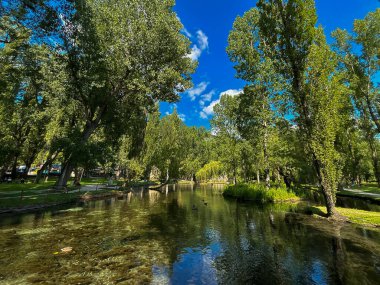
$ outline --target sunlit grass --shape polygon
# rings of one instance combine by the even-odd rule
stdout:
[[[350,222],[357,224],[364,225],[376,226],[380,226],[380,212],[368,211],[361,210],[349,208],[343,208],[337,207],[336,210],[339,214],[343,216],[348,218]],[[315,207],[310,207],[309,209],[312,213],[320,216],[322,215],[326,215],[327,212],[325,207],[319,206],[313,206]]]
[[[376,182],[371,182],[369,183],[364,183],[360,186],[353,186],[352,189],[356,189],[369,193],[380,194],[380,188],[378,186]]]

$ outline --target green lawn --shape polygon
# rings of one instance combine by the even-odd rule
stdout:
[[[41,190],[45,190],[53,187],[56,181],[56,178],[49,178],[48,182],[42,181],[41,183],[37,184],[33,183],[32,181],[28,181],[23,184],[19,182],[7,183],[1,183],[0,186],[0,195],[9,192],[15,191],[20,192],[18,191]],[[84,178],[80,181],[82,186],[88,185],[105,184],[109,181],[103,178]],[[70,179],[68,183],[69,187],[69,189],[72,183],[72,179]]]
[[[367,193],[371,193],[378,194],[380,195],[380,189],[377,184],[376,182],[371,182],[369,183],[364,183],[360,186],[353,186],[352,189],[357,189]]]
[[[5,183],[1,183],[0,186],[0,193],[16,191],[18,192],[24,190],[42,190],[50,188],[54,185],[55,181],[56,180],[48,179],[50,180],[46,182],[42,182],[38,184],[33,183],[29,181],[23,184],[19,182]]]
[[[27,206],[31,206],[42,205],[47,206],[57,204],[62,204],[75,201],[79,199],[82,195],[87,194],[83,191],[77,192],[68,191],[68,193],[47,192],[42,194],[34,195],[27,196],[22,198],[19,196],[10,197],[6,199],[0,199],[0,209],[17,208],[22,208]],[[107,189],[100,189],[102,190],[91,191],[86,195],[91,197],[108,193],[109,194],[114,194],[115,191]]]
[[[48,194],[45,194],[26,197],[22,199],[19,197],[10,198],[6,199],[0,199],[0,209],[12,208],[16,207],[19,208],[27,206],[42,205],[62,203],[73,201],[78,197],[79,193],[60,193],[58,194],[52,193]]]
[[[352,191],[342,190],[337,192],[339,196],[339,194],[346,196],[358,197],[362,197],[369,198],[375,200],[380,201],[380,189],[375,182],[371,182],[373,183],[364,183],[360,186],[354,186],[350,188]],[[361,192],[353,192],[357,190]]]
[[[348,218],[350,222],[357,224],[374,226],[379,227],[380,225],[380,212],[367,211],[349,208],[343,208],[337,207],[336,209],[339,214]],[[320,215],[324,215],[328,212],[326,212],[326,208],[321,206],[316,206],[314,207],[310,207],[310,211],[311,210],[313,214]]]

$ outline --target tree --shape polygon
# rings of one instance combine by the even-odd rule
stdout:
[[[380,27],[380,8],[375,11],[370,13],[362,20],[355,20],[354,24],[353,35],[344,30],[338,29],[332,33],[335,40],[334,46],[341,63],[342,70],[345,74],[350,90],[351,97],[357,111],[353,116],[359,117],[360,125],[364,134],[370,150],[373,164],[374,174],[378,184],[380,185],[380,179],[379,160],[377,152],[377,146],[378,142],[376,136],[380,131],[379,110],[380,112],[379,97],[379,86],[378,82],[379,64],[380,42],[378,35]]]
[[[254,148],[262,152],[262,165],[264,166],[265,182],[268,189],[270,185],[270,158],[269,145],[276,115],[280,110],[275,111],[277,102],[284,99],[279,86],[285,84],[285,82],[280,83],[281,77],[276,74],[272,60],[266,55],[269,51],[266,42],[262,38],[259,25],[260,15],[258,9],[251,9],[244,14],[243,17],[237,17],[229,36],[229,45],[227,49],[230,58],[235,64],[234,68],[237,72],[237,77],[243,79],[248,83],[240,97],[238,122],[239,130],[243,137],[251,142]]]
[[[239,143],[241,139],[237,126],[238,106],[238,100],[236,96],[231,96],[227,94],[222,95],[219,103],[214,106],[214,116],[211,120],[211,124],[213,131],[216,135],[215,138],[217,141],[220,161],[227,167],[227,171],[232,174],[233,180],[236,185],[237,181],[238,169],[241,156],[240,153],[240,147]]]
[[[337,69],[337,57],[330,49],[325,40],[322,29],[314,27],[317,19],[314,1],[310,0],[305,1],[295,0],[282,1],[278,0],[260,0],[257,5],[260,16],[259,24],[262,38],[268,47],[266,54],[273,62],[277,72],[283,76],[284,80],[290,83],[290,87],[284,90],[289,92],[296,123],[298,127],[307,152],[312,160],[326,204],[328,216],[335,216],[335,193],[339,176],[339,168],[337,163],[338,155],[335,149],[334,145],[340,120],[339,114],[340,106],[340,99],[344,93],[342,79]]]
[[[346,30],[337,29],[332,34],[335,39],[334,47],[340,56],[340,60],[347,70],[346,75],[348,79],[355,103],[356,107],[363,112],[367,112],[376,127],[378,133],[380,133],[380,124],[379,117],[380,115],[379,92],[378,77],[379,68],[380,40],[378,35],[380,28],[380,7],[375,11],[370,13],[362,20],[355,20],[354,25],[353,34],[349,34]]]
[[[197,171],[203,167],[210,159],[210,133],[204,128],[191,127],[185,129],[185,135],[183,139],[184,145],[183,149],[184,157],[181,163],[180,171],[181,177],[194,181],[196,180],[196,175]]]
[[[185,158],[188,150],[186,148],[187,143],[186,138],[186,127],[178,115],[176,109],[174,109],[173,113],[165,116],[160,119],[160,114],[157,107],[156,111],[149,117],[145,136],[144,157],[143,159],[146,166],[146,176],[148,176],[152,168],[157,167],[161,173],[161,178],[166,180],[167,183],[171,177],[173,179],[179,178],[180,174],[181,163]]]
[[[57,21],[58,25],[56,32],[62,43],[59,47],[65,56],[67,72],[69,76],[67,94],[75,104],[76,110],[71,120],[75,122],[70,138],[75,148],[67,148],[63,150],[64,158],[62,173],[57,183],[57,187],[63,187],[75,166],[75,158],[92,135],[102,126],[121,125],[118,120],[122,118],[125,125],[129,124],[131,119],[134,115],[148,112],[157,100],[174,101],[178,99],[177,93],[190,86],[190,74],[195,66],[187,56],[189,52],[189,40],[180,33],[182,26],[172,9],[173,1],[112,1],[102,2],[90,0],[79,0],[77,1],[64,1],[55,7],[56,13],[60,17]]]
[[[224,169],[223,163],[219,161],[210,161],[197,171],[196,176],[198,180],[202,181],[206,181],[212,179],[218,179],[223,175]]]
[[[1,165],[3,173],[8,167],[12,167],[12,177],[16,178],[16,167],[21,160],[26,166],[26,174],[44,144],[43,138],[46,132],[46,126],[50,119],[51,114],[46,111],[56,91],[54,86],[57,80],[49,80],[57,59],[57,54],[48,46],[32,42],[32,33],[17,17],[21,11],[15,11],[4,15],[0,19],[0,25],[4,28],[0,35],[0,40],[3,44],[0,49],[0,60],[2,68],[0,72],[0,101],[0,119],[2,143],[0,147],[3,153]]]

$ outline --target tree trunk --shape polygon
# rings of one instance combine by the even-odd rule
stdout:
[[[235,186],[237,184],[236,171],[236,167],[234,163],[233,174],[233,182]]]
[[[325,201],[327,212],[327,216],[332,217],[337,214],[336,213],[335,206],[335,201],[333,193],[334,193],[334,185],[331,185],[328,178],[325,170],[321,165],[321,164],[316,158],[314,154],[313,155],[314,161],[314,165],[316,170],[320,185]]]
[[[56,188],[58,189],[62,189],[67,186],[67,182],[69,179],[72,172],[74,168],[74,165],[72,164],[70,158],[65,164],[63,168],[61,169],[61,173],[56,183]]]
[[[72,161],[72,157],[73,153],[71,153],[66,161],[58,180],[57,179],[56,187],[57,189],[61,189],[65,187],[66,187],[68,179],[70,178],[70,175],[74,168],[73,162]],[[100,112],[100,113],[96,119],[92,121],[87,121],[86,125],[82,133],[82,138],[81,143],[86,143],[92,134],[96,129],[98,127],[104,111],[106,111],[104,107]]]
[[[260,172],[258,169],[256,174],[257,176],[257,184],[260,184]]]
[[[7,169],[8,171],[9,164],[7,163],[8,164],[4,164],[2,168],[0,170],[0,182],[4,181],[6,175]]]
[[[270,177],[269,162],[268,145],[268,132],[267,127],[268,129],[267,123],[265,120],[264,125],[264,133],[263,146],[264,160],[265,170],[264,168],[265,180],[265,184],[267,189],[271,188],[270,187]]]
[[[379,188],[380,186],[380,171],[379,160],[375,143],[373,136],[371,134],[371,137],[368,137],[369,141],[370,151],[371,149],[371,155],[374,172],[375,177]]]
[[[15,156],[12,164],[11,176],[12,180],[15,180],[17,176],[17,164],[18,156]]]
[[[291,173],[288,174],[288,172],[285,166],[285,172],[284,169],[281,167],[279,167],[278,170],[278,174],[282,176],[285,184],[286,184],[286,187],[289,188],[291,187],[291,184],[294,179]]]
[[[28,177],[28,173],[31,167],[32,162],[30,161],[29,160],[26,164],[26,166],[25,173],[23,173],[23,177],[26,179]]]
[[[73,183],[76,186],[80,186],[80,184],[83,174],[84,170],[79,168],[75,168],[74,170],[75,176]]]
[[[326,204],[327,214],[329,217],[333,217],[336,213],[335,206],[335,201],[332,194],[332,190],[329,186],[325,184],[326,185],[322,185],[322,190],[325,200]]]
[[[45,162],[41,168],[37,171],[37,175],[35,179],[35,183],[39,183],[42,177],[43,173],[52,163],[58,155],[60,152],[58,149],[57,152],[55,154],[50,151],[49,152],[48,156]],[[49,175],[49,170],[48,173]]]

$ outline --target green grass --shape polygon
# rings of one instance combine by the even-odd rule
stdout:
[[[364,183],[360,186],[355,186],[351,188],[353,189],[357,189],[367,193],[379,194],[380,196],[380,189],[375,181],[370,183]]]
[[[50,178],[48,182],[42,182],[38,184],[33,183],[29,181],[28,181],[23,184],[18,182],[6,183],[1,183],[0,186],[0,192],[6,192],[32,190],[44,190],[52,187],[55,183],[55,179],[50,181]]]
[[[367,211],[349,208],[344,208],[336,207],[336,209],[339,214],[348,218],[350,222],[357,224],[370,226],[374,226],[379,227],[380,225],[380,212]],[[313,214],[315,214],[321,216],[325,216],[327,212],[325,207],[320,206],[317,206],[313,207],[309,207],[308,210]]]
[[[40,184],[36,184],[31,181],[27,181],[23,184],[15,182],[11,183],[4,183],[0,184],[0,209],[11,208],[15,207],[20,208],[28,206],[64,203],[77,199],[84,192],[78,193],[69,192],[71,190],[78,189],[78,186],[73,186],[70,179],[68,183],[68,193],[54,192],[53,187],[57,179],[54,177],[45,182],[43,179]],[[105,184],[106,180],[104,179],[84,178],[81,182],[81,186],[99,184]]]
[[[277,187],[273,187],[267,190],[264,185],[260,184],[238,184],[236,185],[230,185],[224,190],[223,195],[227,197],[231,197],[246,201],[257,201],[263,203],[270,203],[286,201],[294,201],[299,199],[294,192],[288,190],[284,185],[280,185]]]
[[[380,195],[380,189],[377,184],[378,183],[373,182],[371,183],[364,183],[360,186],[354,186],[350,189],[354,190],[358,190],[362,192],[360,193],[351,191],[343,190],[337,192],[337,195],[347,196],[354,197],[358,197],[367,198],[373,200],[380,201],[380,197],[376,197],[376,196],[371,194],[373,194]]]
[[[108,183],[108,179],[104,178],[82,178],[81,181],[81,186],[90,185],[95,185],[106,184]],[[72,180],[71,178],[68,183],[69,184],[71,184]]]
[[[68,193],[56,192],[46,192],[41,194],[28,196],[22,198],[22,200],[20,196],[11,196],[6,199],[0,199],[0,209],[17,208],[21,208],[29,206],[33,206],[42,205],[47,206],[56,204],[60,204],[77,201],[81,196],[86,195],[91,197],[104,194],[116,194],[117,191],[106,189],[99,189],[99,190],[88,192],[81,191],[79,192],[72,192],[68,191]]]
[[[56,182],[56,178],[49,178],[49,179],[46,183],[43,179],[39,184],[34,183],[32,180],[27,181],[23,184],[19,182],[5,183],[1,183],[0,186],[0,195],[3,194],[9,194],[9,192],[30,191],[40,190],[44,190],[52,188]],[[102,184],[106,184],[108,182],[106,179],[102,178],[83,178],[81,181],[81,186],[90,185]],[[71,187],[72,183],[72,179],[70,179],[67,184],[69,185],[69,190]]]
[[[58,193],[60,194],[53,193],[48,194],[36,195],[35,196],[25,197],[22,199],[19,197],[10,198],[6,199],[0,199],[0,209],[13,208],[20,208],[28,206],[45,205],[55,204],[60,203],[64,203],[74,201],[83,193]]]

